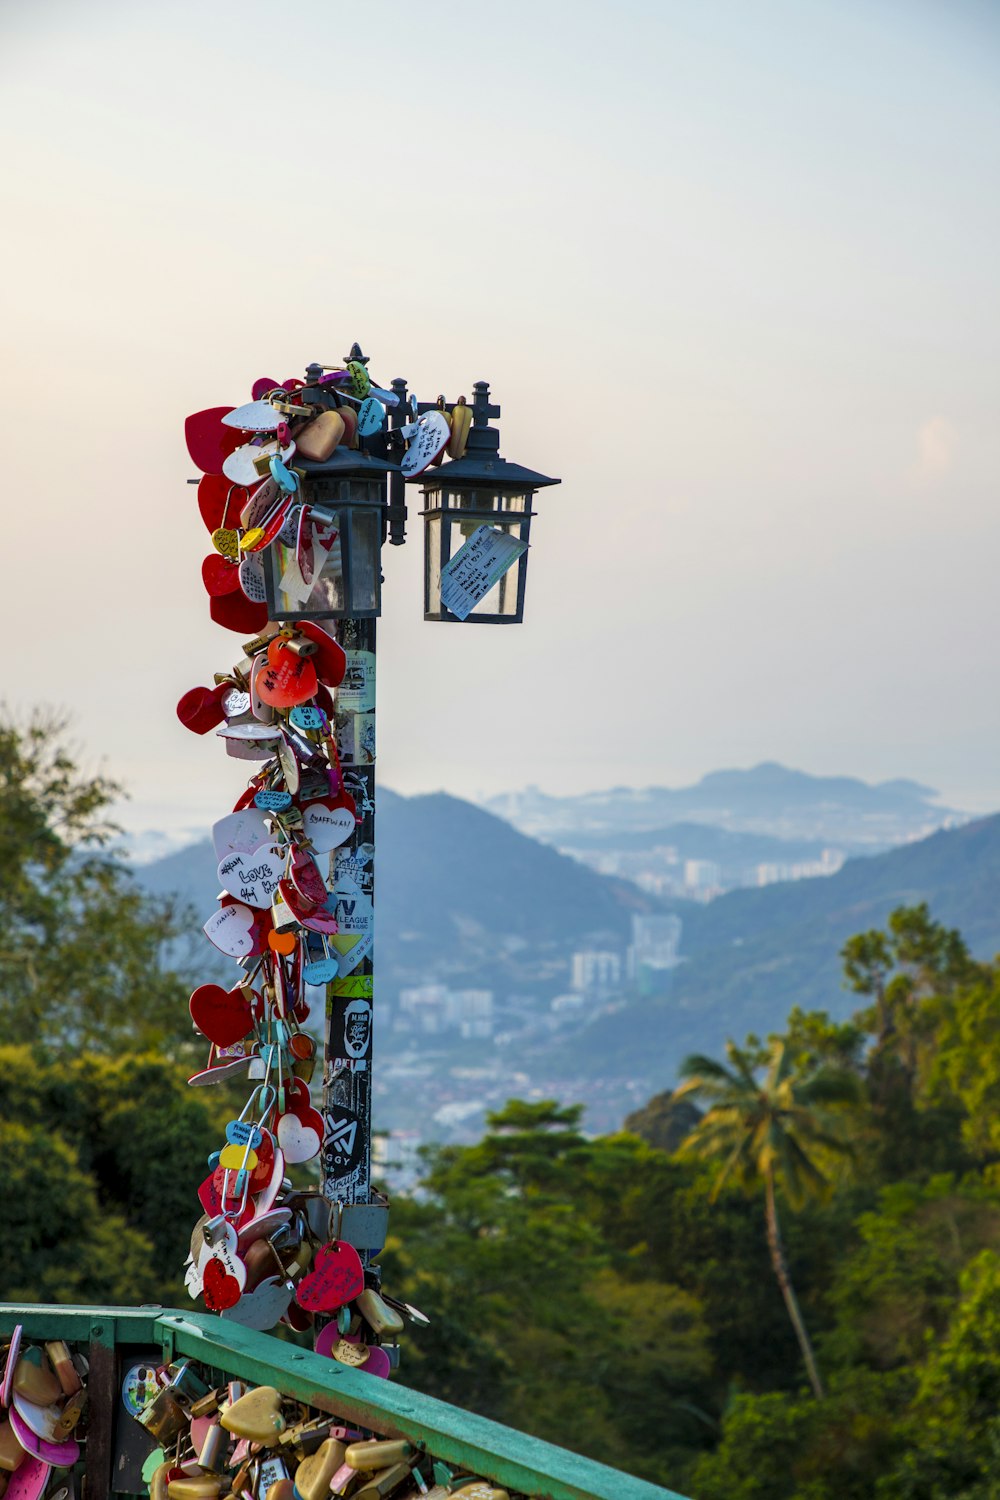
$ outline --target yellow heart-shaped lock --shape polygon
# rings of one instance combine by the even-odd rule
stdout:
[[[226,1169],[235,1170],[245,1169],[249,1171],[254,1171],[258,1164],[258,1157],[255,1151],[239,1144],[229,1143],[220,1152],[219,1165]]]
[[[276,1444],[286,1425],[280,1409],[282,1397],[274,1387],[262,1386],[246,1393],[224,1411],[221,1416],[222,1426],[239,1437],[271,1446]]]
[[[302,1500],[326,1500],[330,1493],[330,1486],[333,1475],[343,1466],[345,1449],[344,1443],[331,1438],[324,1441],[316,1452],[304,1459],[295,1473],[295,1490]]]
[[[209,1475],[180,1477],[169,1481],[167,1487],[167,1494],[170,1500],[208,1500],[212,1500],[221,1494],[223,1487],[223,1478]]]
[[[218,553],[231,560],[235,560],[239,554],[240,539],[239,532],[230,528],[220,527],[212,532],[211,537],[212,544]]]
[[[257,526],[249,529],[243,534],[240,544],[243,551],[253,551],[265,535],[263,528]]]

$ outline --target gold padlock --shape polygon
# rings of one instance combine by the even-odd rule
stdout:
[[[81,1381],[73,1363],[68,1345],[64,1341],[58,1340],[45,1343],[45,1351],[65,1395],[73,1396],[81,1390]]]
[[[408,1463],[398,1463],[373,1475],[362,1488],[355,1492],[355,1500],[383,1500],[392,1494],[412,1477],[412,1465]]]
[[[188,1423],[187,1414],[169,1388],[160,1391],[143,1409],[138,1415],[137,1420],[162,1445],[169,1444],[184,1430]]]
[[[345,1462],[351,1467],[360,1470],[381,1470],[400,1463],[416,1454],[416,1449],[409,1441],[402,1439],[376,1440],[354,1442],[346,1449]]]
[[[367,1287],[355,1298],[355,1306],[365,1320],[379,1338],[389,1335],[397,1335],[404,1330],[404,1321],[396,1311],[390,1308],[374,1288]]]
[[[54,1427],[54,1441],[59,1442],[65,1440],[77,1425],[87,1406],[87,1392],[81,1387],[76,1393],[68,1399],[63,1407],[60,1417]]]

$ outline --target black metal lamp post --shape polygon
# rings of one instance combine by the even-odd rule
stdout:
[[[499,454],[499,432],[488,421],[501,413],[499,406],[489,404],[489,385],[481,380],[474,385],[473,419],[465,454],[408,482],[421,486],[424,502],[423,514],[425,533],[424,620],[491,623],[521,623],[523,616],[533,495],[539,489],[561,481],[505,460]],[[512,537],[523,544],[518,556],[466,615],[455,614],[442,600],[442,578],[459,549],[483,527]]]
[[[332,937],[341,970],[328,984],[324,1088],[323,1196],[350,1208],[374,1204],[371,1183],[371,1063],[373,979],[376,619],[381,611],[381,545],[405,542],[406,483],[419,483],[424,495],[425,557],[424,619],[517,624],[523,616],[532,497],[538,489],[561,482],[500,458],[498,430],[489,424],[501,408],[490,404],[488,384],[476,382],[465,453],[405,480],[399,466],[416,421],[444,405],[409,399],[405,380],[395,379],[390,390],[371,389],[386,409],[381,429],[360,438],[356,447],[338,447],[324,463],[294,458],[303,537],[273,543],[264,563],[268,616],[277,622],[332,621],[347,658],[347,674],[337,693],[334,728],[344,785],[354,800],[360,820],[354,833],[331,857],[332,903],[344,930]],[[487,553],[487,562],[468,583],[466,599],[476,599],[466,616],[451,611],[441,597],[458,565],[455,558],[468,541]],[[307,370],[302,400],[319,411],[362,401],[315,364]],[[346,359],[350,368],[368,363],[357,344]],[[384,1241],[362,1241],[366,1262]],[[357,1147],[347,1151],[337,1144],[357,1132]]]

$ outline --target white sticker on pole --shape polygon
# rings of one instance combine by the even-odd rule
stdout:
[[[527,542],[509,533],[484,525],[474,532],[441,571],[441,599],[444,606],[460,620],[465,620],[475,607],[527,549]]]

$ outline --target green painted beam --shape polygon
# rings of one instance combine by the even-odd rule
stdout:
[[[160,1345],[166,1357],[188,1356],[224,1373],[257,1384],[269,1384],[310,1405],[386,1435],[401,1436],[424,1446],[435,1458],[541,1500],[685,1500],[681,1496],[396,1383],[389,1382],[212,1315],[147,1308],[97,1308],[0,1304],[0,1336],[22,1321],[29,1337],[106,1342]]]

